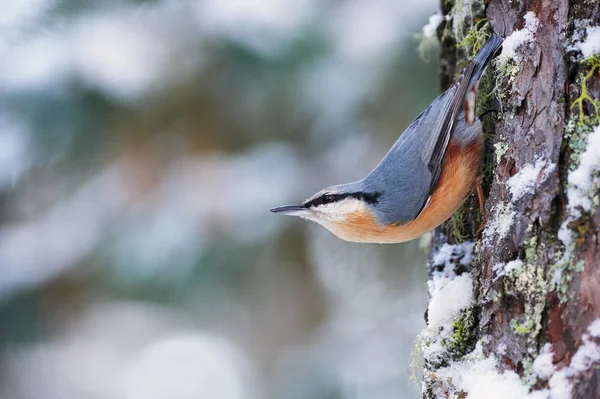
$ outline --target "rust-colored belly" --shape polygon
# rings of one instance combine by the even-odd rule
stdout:
[[[406,224],[398,226],[382,226],[375,223],[373,217],[366,212],[353,215],[342,224],[334,226],[330,229],[341,238],[350,241],[380,243],[400,243],[416,238],[432,230],[452,216],[472,190],[478,177],[479,173],[481,142],[477,140],[465,146],[450,142],[445,156],[444,165],[437,188],[432,195],[429,203],[416,219]]]

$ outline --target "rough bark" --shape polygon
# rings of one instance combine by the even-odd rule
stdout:
[[[496,115],[486,117],[486,152],[482,174],[487,221],[480,217],[475,195],[468,199],[458,217],[435,231],[433,242],[433,254],[445,244],[456,244],[462,240],[474,240],[473,259],[467,269],[472,274],[474,283],[474,304],[466,314],[470,318],[461,348],[439,363],[425,358],[423,395],[427,398],[451,396],[451,383],[435,376],[437,371],[472,351],[477,341],[482,344],[484,354],[498,358],[498,372],[515,371],[531,391],[548,389],[548,380],[531,377],[531,364],[545,343],[552,343],[556,370],[568,366],[582,342],[582,338],[589,324],[600,317],[600,211],[598,207],[565,225],[573,235],[576,244],[568,257],[569,250],[557,235],[567,218],[566,176],[576,160],[572,155],[575,140],[582,138],[567,128],[569,120],[575,121],[577,107],[571,112],[571,104],[580,94],[582,77],[590,67],[575,60],[565,44],[573,34],[577,20],[585,19],[599,25],[599,0],[490,0],[485,6],[464,2],[471,11],[463,14],[465,30],[486,16],[494,31],[505,37],[524,26],[524,15],[532,10],[540,22],[531,44],[519,47],[521,61],[512,76],[495,76],[482,83],[482,90],[496,88],[494,97],[486,106],[501,109]],[[444,89],[451,83],[467,58],[464,48],[456,48],[457,38],[448,24],[439,28],[442,61],[441,80]],[[507,181],[527,165],[533,165],[540,159],[556,167],[546,173],[543,168],[532,191],[515,200],[507,188]],[[573,379],[573,398],[600,398],[600,369],[593,367]],[[517,259],[523,262],[521,270],[511,276],[499,276],[494,267]],[[600,78],[597,73],[587,82],[591,98],[600,99]],[[442,1],[442,11],[456,20],[456,1]],[[431,273],[440,272],[440,267],[432,261]],[[586,114],[591,115],[593,109],[585,107]],[[466,391],[456,397],[469,397]],[[503,222],[502,232],[496,227]],[[479,229],[482,220],[486,223]]]

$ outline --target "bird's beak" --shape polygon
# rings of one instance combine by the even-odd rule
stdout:
[[[299,205],[289,205],[273,208],[270,209],[271,212],[284,215],[295,216],[303,216],[307,214],[308,212],[307,208],[302,205],[298,204]]]

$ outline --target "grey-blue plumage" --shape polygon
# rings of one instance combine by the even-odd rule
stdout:
[[[484,45],[474,60],[465,70],[456,84],[436,98],[408,127],[376,168],[361,181],[336,187],[335,191],[360,191],[380,194],[374,213],[379,222],[387,225],[407,223],[417,218],[435,189],[440,176],[447,147],[451,139],[463,143],[467,143],[481,136],[481,122],[476,119],[470,123],[465,122],[463,103],[468,92],[474,89],[486,66],[501,47],[502,39],[494,33]]]
[[[502,39],[494,33],[454,85],[435,99],[409,126],[373,171],[362,180],[352,183],[328,187],[300,204],[272,208],[271,212],[302,217],[319,223],[338,236],[348,241],[380,243],[398,243],[413,239],[439,226],[455,212],[477,182],[482,142],[482,123],[476,118],[475,105],[477,84],[485,68],[502,45]]]

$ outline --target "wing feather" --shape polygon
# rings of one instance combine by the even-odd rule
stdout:
[[[425,159],[428,168],[431,173],[432,177],[429,194],[432,194],[438,183],[443,165],[443,161],[453,128],[463,105],[463,101],[470,86],[470,82],[476,65],[472,62],[465,71],[458,82],[454,85],[455,89],[450,101],[445,104],[444,111],[439,117],[439,122],[435,130],[431,132],[432,136],[437,138],[429,159]]]
[[[481,126],[477,120],[473,120],[474,129],[468,121],[459,121],[460,114],[464,111],[464,102],[468,91],[476,89],[477,83],[486,66],[502,44],[502,39],[494,34],[484,45],[472,63],[468,66],[455,84],[439,96],[413,121],[378,165],[362,182],[367,191],[382,192],[377,208],[377,219],[384,224],[402,224],[415,219],[426,205],[427,200],[434,192],[440,179],[445,155],[451,138],[458,123],[462,127],[458,127],[460,137],[480,134]],[[474,113],[474,109],[468,112]]]

